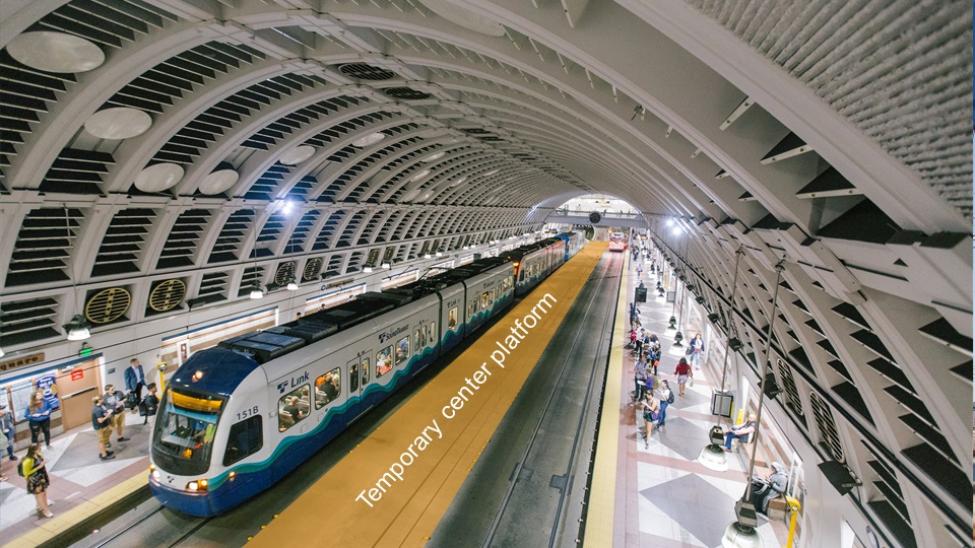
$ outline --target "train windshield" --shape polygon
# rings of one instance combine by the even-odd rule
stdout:
[[[162,469],[173,474],[186,476],[203,474],[208,470],[212,447],[220,412],[225,402],[224,398],[168,390],[164,396],[154,428],[152,450],[154,463]]]

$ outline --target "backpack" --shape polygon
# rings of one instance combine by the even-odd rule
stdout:
[[[667,404],[673,404],[675,400],[674,396],[673,391],[668,389],[668,396],[666,400]]]
[[[25,477],[24,468],[23,469],[24,461],[26,459],[22,459],[17,465],[17,472],[20,477]]]

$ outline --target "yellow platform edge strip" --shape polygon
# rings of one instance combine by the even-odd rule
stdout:
[[[53,539],[59,534],[80,523],[119,500],[133,493],[146,485],[147,481],[147,472],[143,471],[100,493],[89,499],[84,499],[80,504],[61,514],[56,513],[53,519],[39,521],[37,527],[18,537],[9,543],[5,544],[3,548],[23,548],[34,547]],[[54,506],[51,511],[57,512],[58,506]]]
[[[629,253],[625,251],[626,255],[621,276],[622,287],[619,292],[615,322],[612,336],[610,359],[604,385],[604,396],[597,442],[593,476],[587,509],[584,548],[603,548],[613,546],[617,472],[618,466],[620,391],[623,372],[623,347],[620,343],[622,335],[625,331],[628,318],[627,305],[629,266]]]
[[[301,538],[305,544],[320,546],[421,546],[428,541],[526,380],[607,248],[606,242],[592,242],[553,274],[481,335],[458,357],[421,388],[367,437],[294,501],[275,519],[262,527],[252,541],[253,545],[279,548]],[[455,420],[445,424],[438,411],[465,377],[485,361],[498,340],[502,340],[515,319],[524,316],[548,292],[559,300],[518,349],[517,359],[493,380],[489,391],[471,400]],[[437,414],[444,430],[444,438],[434,442],[410,469],[410,475],[392,487],[375,507],[370,509],[352,499],[359,490],[370,486],[395,458],[417,431]]]

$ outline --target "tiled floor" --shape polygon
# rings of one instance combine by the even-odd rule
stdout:
[[[129,441],[117,442],[113,431],[112,444],[117,458],[109,461],[102,461],[98,458],[97,437],[90,425],[77,428],[59,436],[52,440],[52,446],[44,452],[51,481],[48,494],[55,503],[51,510],[57,515],[77,506],[114,485],[146,470],[148,463],[147,457],[151,424],[146,426],[142,425],[143,418],[133,413],[127,413],[124,434]],[[14,464],[3,459],[3,471],[9,481],[0,482],[0,539],[11,540],[37,526],[44,520],[36,515],[34,497],[26,492],[24,479],[18,476]],[[17,451],[18,458],[22,458],[25,452]]]
[[[704,371],[696,370],[694,387],[688,387],[685,395],[668,408],[665,427],[654,432],[647,447],[642,437],[642,419],[634,406],[625,407],[620,419],[620,453],[617,483],[617,528],[625,528],[625,534],[615,537],[627,547],[675,548],[680,547],[716,547],[721,545],[721,537],[726,526],[734,520],[734,502],[742,496],[747,465],[742,454],[729,455],[729,471],[717,473],[695,462],[708,438],[707,430],[714,424],[710,409],[711,380]],[[676,395],[677,384],[673,369],[685,349],[671,346],[674,331],[665,329],[673,306],[651,290],[647,302],[638,306],[643,327],[657,334],[664,346],[664,355],[659,368],[659,380],[667,379]],[[785,525],[778,520],[770,522],[761,517],[762,523],[758,530],[766,547],[782,546],[786,532]],[[633,383],[633,358],[627,350],[624,360],[624,377],[621,384],[622,401],[629,402]],[[633,262],[627,276],[630,296],[637,281]],[[645,270],[642,281],[651,289],[656,285],[656,278]]]

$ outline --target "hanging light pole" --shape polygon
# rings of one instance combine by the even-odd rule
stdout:
[[[252,246],[251,253],[253,255],[252,272],[256,274],[257,258],[257,248],[256,248],[258,236],[258,211],[255,206],[253,209],[254,215],[254,241]],[[249,292],[249,298],[252,300],[258,300],[264,298],[264,291],[256,277],[251,283],[251,286]]]
[[[687,275],[684,274],[678,277],[678,281],[683,281],[683,285],[680,288],[680,302],[678,306],[678,296],[675,292],[675,303],[677,312],[676,325],[676,332],[674,336],[674,346],[681,347],[682,345],[683,336],[680,330],[680,321],[683,315],[684,302],[688,293],[687,284]],[[689,237],[683,241],[684,243],[683,254],[683,258],[679,257],[685,265],[685,270],[688,263]],[[675,228],[675,234],[678,232]]]
[[[734,331],[734,323],[729,316],[728,320],[728,334],[723,361],[720,389],[712,395],[712,414],[718,415],[718,420],[715,426],[711,428],[709,435],[710,442],[702,451],[698,458],[698,462],[708,468],[717,471],[724,471],[728,470],[727,458],[721,444],[723,440],[724,434],[720,424],[720,407],[716,408],[716,401],[727,401],[727,394],[725,390],[728,365]],[[730,301],[732,309],[734,308],[738,277],[740,260],[744,253],[742,245],[735,252],[735,263]]]
[[[758,525],[756,510],[751,500],[752,490],[752,484],[751,479],[753,475],[761,426],[761,421],[765,396],[765,384],[771,359],[770,353],[774,323],[777,316],[777,301],[782,274],[784,270],[784,258],[775,265],[776,275],[775,288],[773,294],[771,313],[765,344],[763,364],[759,379],[759,386],[760,390],[754,437],[751,441],[752,448],[745,490],[742,497],[735,505],[736,521],[728,525],[722,538],[722,547],[727,548],[757,548],[761,546],[761,541],[756,529]]]
[[[66,331],[66,338],[70,341],[82,341],[90,338],[90,325],[86,320],[82,314],[75,313],[67,324],[63,326]],[[74,303],[74,308],[77,312],[78,308],[76,286],[76,279],[71,268],[70,254],[69,253],[68,267],[69,273],[72,283],[72,296]],[[65,203],[64,207],[66,226],[65,224],[66,231],[65,236],[69,249],[71,246],[71,234],[69,209]]]

